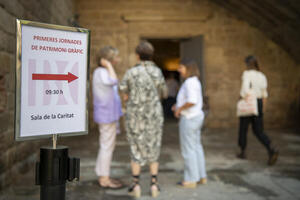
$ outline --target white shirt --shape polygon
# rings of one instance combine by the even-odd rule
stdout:
[[[243,97],[245,97],[249,91],[251,85],[252,88],[257,98],[266,98],[268,97],[267,86],[267,79],[265,75],[261,72],[256,70],[245,70],[242,76],[242,84],[240,94]]]
[[[191,103],[196,105],[182,111],[181,114],[182,115],[189,119],[197,116],[200,115],[204,118],[204,113],[202,110],[203,104],[202,91],[201,84],[197,77],[194,76],[189,78],[185,80],[180,89],[177,96],[176,104],[176,108],[178,108],[182,106],[186,103]]]

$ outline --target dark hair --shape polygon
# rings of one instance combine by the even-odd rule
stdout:
[[[111,62],[112,62],[115,56],[119,54],[119,51],[115,48],[111,46],[104,46],[104,47],[100,49],[97,53],[96,57],[96,61],[99,66],[101,66],[101,58],[103,58]]]
[[[139,44],[136,48],[135,52],[139,55],[140,59],[140,60],[144,61],[148,60],[152,60],[152,59],[154,52],[154,48],[151,43],[150,43],[147,41],[144,40],[139,43]]]
[[[247,66],[249,69],[253,69],[260,70],[259,67],[258,62],[255,56],[251,55],[250,55],[245,58],[245,62]]]
[[[196,61],[192,60],[193,59],[184,58],[180,60],[180,64],[184,65],[186,67],[187,73],[187,77],[189,77],[196,76],[200,81],[200,72],[197,64]]]

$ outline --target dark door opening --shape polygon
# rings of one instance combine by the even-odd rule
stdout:
[[[203,95],[205,96],[205,88],[206,84],[205,77],[205,71],[203,59],[203,35],[190,38],[168,39],[162,39],[142,38],[147,40],[154,46],[155,52],[153,60],[162,70],[166,79],[170,73],[174,73],[176,78],[179,82],[179,75],[177,71],[178,65],[179,67],[179,62],[180,58],[187,58],[192,59],[196,61],[199,67]]]
[[[155,50],[153,61],[161,68],[166,79],[172,74],[174,74],[170,76],[175,76],[175,79],[179,81],[180,80],[179,75],[177,71],[178,66],[180,57],[180,40],[164,39],[147,39],[153,46]]]
[[[164,107],[165,115],[169,117],[173,116],[172,112],[170,111],[171,107],[176,101],[176,96],[173,91],[175,87],[174,82],[170,79],[175,79],[179,85],[180,81],[180,77],[177,71],[179,64],[180,58],[187,58],[195,60],[199,66],[201,83],[202,83],[202,92],[205,97],[205,73],[203,63],[203,36],[199,36],[191,38],[166,39],[148,38],[143,38],[150,42],[153,46],[155,50],[153,60],[162,70],[169,88],[169,91],[171,91],[171,95],[169,97],[164,103]],[[204,102],[206,99],[204,96]]]

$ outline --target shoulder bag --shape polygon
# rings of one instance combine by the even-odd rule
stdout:
[[[253,89],[252,86],[251,81],[250,83],[250,87],[249,91],[246,96],[238,101],[237,106],[237,116],[240,117],[257,116],[258,116],[258,109],[257,102],[257,98]]]

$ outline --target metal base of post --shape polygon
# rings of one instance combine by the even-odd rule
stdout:
[[[79,159],[75,158],[68,158],[68,147],[64,146],[59,146],[55,148],[51,147],[42,147],[40,150],[40,162],[36,162],[36,184],[41,186],[40,195],[40,200],[65,200],[66,182],[67,180],[71,181],[75,179],[79,180],[79,167],[80,163]]]
[[[40,199],[43,200],[65,200],[66,192],[66,184],[61,184],[63,185],[45,186],[41,186],[40,195]]]

